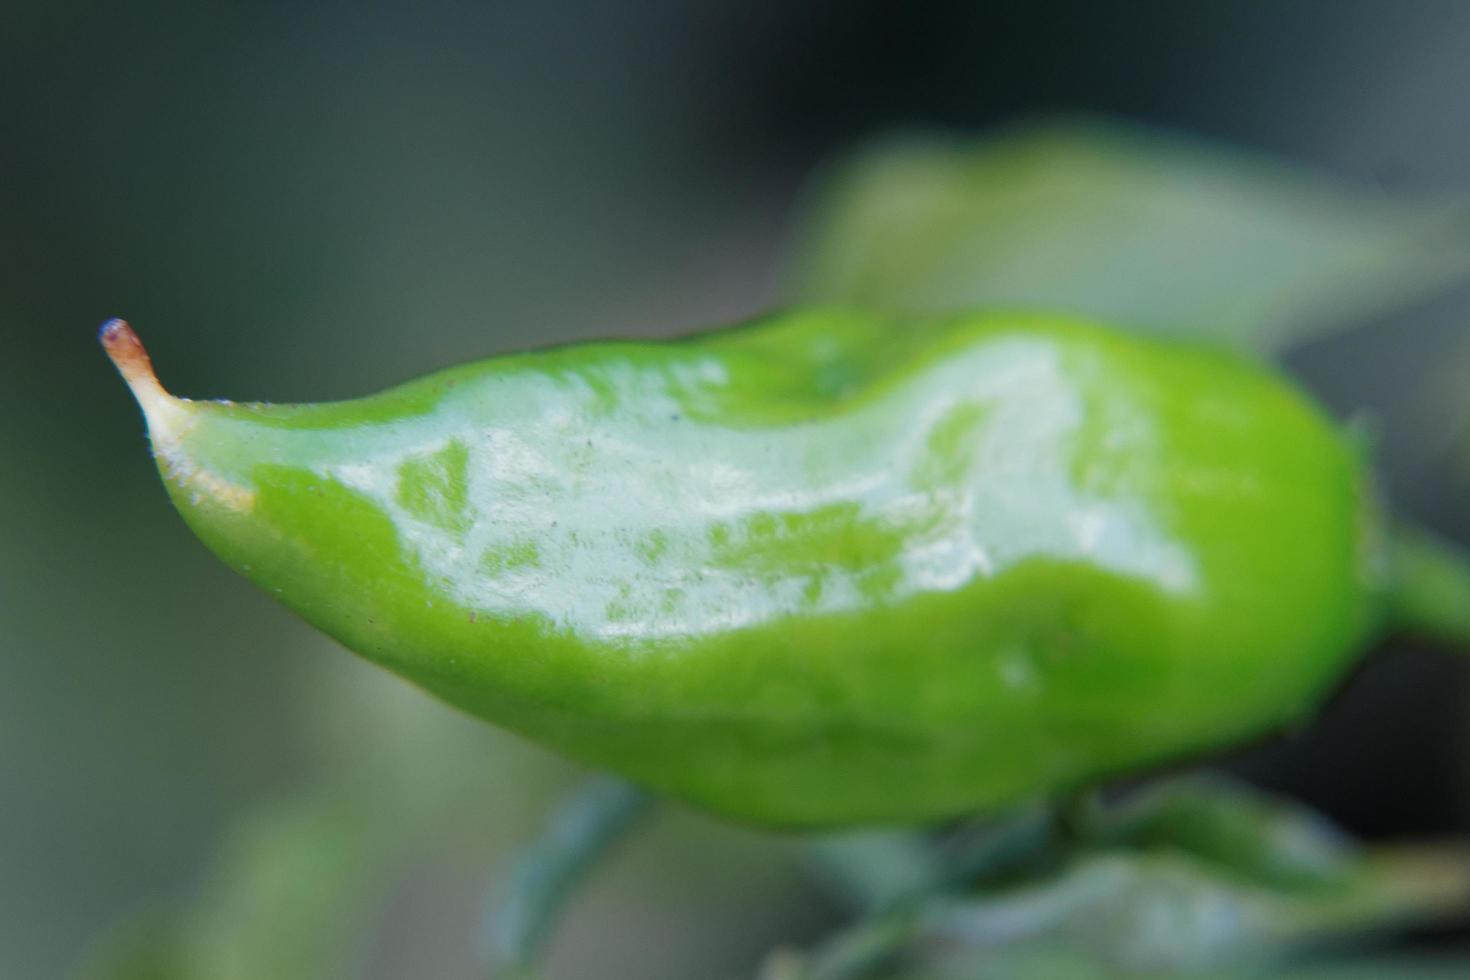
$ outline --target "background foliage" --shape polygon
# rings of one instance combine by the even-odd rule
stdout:
[[[533,832],[548,801],[575,773],[540,751],[456,716],[350,657],[234,578],[192,539],[157,488],[134,407],[94,347],[92,327],[108,314],[128,315],[143,329],[168,384],[183,395],[296,400],[351,396],[469,357],[580,336],[679,332],[753,313],[786,295],[789,217],[814,170],[857,142],[894,126],[943,126],[967,134],[1041,110],[1090,108],[1175,125],[1298,161],[1308,174],[1446,203],[1470,188],[1470,129],[1461,124],[1470,11],[1455,2],[1059,5],[1042,10],[963,4],[541,3],[374,5],[211,2],[115,5],[68,0],[0,10],[0,450],[0,750],[0,975],[62,976],[117,922],[129,923],[109,943],[179,953],[132,937],[173,934],[172,902],[192,898],[185,955],[203,976],[467,976],[485,870]],[[551,976],[748,975],[768,947],[809,942],[842,913],[779,846],[683,811],[670,811],[615,860],[577,909],[549,964]],[[1424,649],[1374,660],[1308,731],[1231,757],[1234,771],[1303,799],[1373,840],[1470,829],[1465,667]],[[1341,333],[1290,354],[1291,367],[1341,414],[1372,411],[1387,488],[1399,505],[1462,541],[1470,540],[1466,479],[1451,463],[1470,372],[1470,293],[1461,288],[1407,309],[1333,305]],[[1408,266],[1430,272],[1457,261],[1452,237]],[[1423,939],[1432,952],[1463,941],[1449,932]],[[320,915],[325,930],[290,931]]]

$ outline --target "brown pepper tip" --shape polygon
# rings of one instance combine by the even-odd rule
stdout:
[[[140,399],[147,395],[166,395],[157,379],[147,352],[137,334],[125,320],[112,317],[101,325],[98,336],[105,351],[127,383]]]

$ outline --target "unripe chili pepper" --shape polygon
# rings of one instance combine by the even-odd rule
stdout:
[[[214,553],[351,649],[463,709],[594,765],[732,817],[801,827],[938,818],[1055,792],[1276,729],[1307,714],[1399,608],[1392,549],[1357,450],[1319,410],[1272,370],[1228,354],[1152,342],[1081,322],[1036,315],[993,314],[901,322],[859,312],[798,312],[674,342],[598,342],[488,359],[431,375],[369,398],[328,404],[271,405],[184,401],[162,390],[134,333],[120,320],[103,325],[102,341],[144,408],[159,469],[179,512]],[[1451,583],[1423,622],[1464,606],[1470,584],[1433,548],[1427,563]]]

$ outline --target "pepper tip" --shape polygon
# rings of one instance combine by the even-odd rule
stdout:
[[[106,353],[130,387],[141,396],[144,391],[163,393],[152,367],[150,359],[140,339],[127,321],[116,317],[106,320],[99,329],[98,338]]]

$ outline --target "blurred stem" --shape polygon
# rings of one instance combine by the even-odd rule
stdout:
[[[1094,786],[1062,794],[1057,798],[1053,811],[1057,838],[1061,842],[1074,845],[1092,837],[1102,817],[1102,804],[1100,792]]]
[[[489,942],[492,976],[503,979],[534,977],[534,963],[550,936],[564,905],[598,862],[651,807],[652,797],[628,783],[607,776],[590,781],[560,807],[539,839],[521,853],[509,877],[507,888],[484,929]]]
[[[982,878],[991,877],[1011,871],[1045,851],[1055,842],[1052,833],[1054,816],[1046,806],[1038,804],[1018,811],[998,822],[970,825],[941,842],[938,851],[944,868],[924,892],[962,889]]]
[[[916,901],[866,919],[839,933],[807,957],[774,957],[766,966],[759,980],[852,980],[869,975],[887,962],[901,949],[912,941],[922,924],[919,906]]]
[[[823,846],[816,854],[824,865],[875,859],[872,849],[874,840],[886,848],[902,845],[894,857],[911,857],[920,849],[927,857],[911,875],[885,889],[876,889],[859,897],[867,899],[871,913],[806,955],[784,952],[772,957],[764,967],[761,980],[851,980],[869,975],[910,942],[924,926],[922,910],[935,895],[963,890],[981,878],[1006,873],[1061,842],[1057,833],[1063,824],[1055,808],[1036,804],[1000,820],[970,824],[936,844],[928,844],[920,835],[855,837],[853,848]],[[856,869],[837,876],[863,884],[871,877]]]
[[[1394,626],[1401,630],[1451,644],[1470,654],[1470,554],[1417,528],[1401,526],[1394,531],[1391,547],[1391,611]]]
[[[1037,804],[998,818],[973,821],[940,838],[916,831],[873,831],[820,837],[804,845],[806,857],[824,881],[831,883],[857,907],[869,913],[890,909],[915,897],[965,885],[979,877],[1007,869],[1042,850],[1049,842],[1054,819],[1048,808]]]

